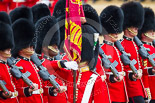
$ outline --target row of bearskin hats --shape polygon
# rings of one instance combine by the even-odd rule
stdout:
[[[11,26],[11,21],[9,15],[5,12],[0,12],[0,45],[1,43],[0,48],[1,51],[12,48],[14,46],[14,42],[12,29]]]
[[[10,12],[9,16],[10,16],[12,23],[11,25],[13,30],[14,38],[15,42],[14,40],[15,45],[12,50],[12,53],[14,57],[18,56],[18,52],[22,49],[32,45],[32,46],[36,46],[36,52],[40,54],[41,52],[42,46],[46,46],[54,44],[59,45],[60,40],[60,36],[59,25],[57,20],[59,20],[59,17],[56,18],[50,14],[48,7],[44,4],[39,4],[29,8],[24,6],[17,8]],[[83,40],[82,46],[85,47],[82,51],[82,60],[85,61],[91,61],[95,54],[97,56],[98,53],[96,53],[93,51],[94,45],[94,33],[98,32],[94,29],[96,27],[93,27],[87,24],[86,24],[82,26],[82,30],[85,35],[82,40]],[[35,41],[34,39],[36,35],[37,41],[38,42],[33,42]],[[85,54],[87,51],[90,55],[85,56]],[[63,36],[65,35],[64,30],[66,29],[63,29]],[[97,16],[98,22],[99,20],[98,14]],[[96,13],[97,14],[97,12],[93,9]],[[50,36],[50,41],[48,41],[49,39]],[[98,44],[99,46],[99,41]],[[48,36],[49,34],[49,38]],[[47,41],[46,39],[47,37]]]
[[[48,8],[45,4],[38,4],[34,6],[31,8],[25,7],[25,6],[17,8],[10,12],[9,16],[5,13],[1,12],[0,17],[0,23],[5,21],[5,25],[9,27],[1,26],[5,28],[0,28],[1,31],[2,29],[1,35],[1,39],[3,40],[0,40],[1,44],[5,44],[3,42],[8,42],[8,43],[4,45],[0,45],[0,49],[2,50],[7,49],[4,47],[12,48],[14,44],[12,39],[7,37],[12,37],[5,34],[11,35],[14,34],[15,45],[12,51],[13,55],[17,55],[19,50],[26,47],[31,45],[35,47],[36,45],[36,52],[40,54],[41,52],[42,46],[46,46],[54,44],[58,45],[62,53],[63,51],[62,46],[63,46],[65,34],[65,0],[59,0],[56,5],[54,9],[53,15],[52,17]],[[99,17],[94,8],[87,4],[83,4],[83,8],[87,22],[86,23],[82,25],[82,34],[83,38],[82,39],[83,42],[81,46],[86,48],[82,48],[82,60],[85,61],[90,61],[94,59],[96,61],[92,64],[95,64],[97,60],[98,52],[98,45],[97,45],[95,50],[92,49],[94,45],[94,40],[91,38],[94,38],[94,33],[107,34],[116,33],[120,33],[127,28],[132,27],[138,27],[141,32],[145,32],[155,27],[154,24],[154,14],[152,10],[153,9],[147,8],[144,9],[140,3],[136,2],[130,2],[123,4],[120,8],[114,5],[106,7],[101,13]],[[10,33],[6,33],[4,32],[9,32],[10,31]],[[2,38],[6,38],[6,41],[5,40],[5,39]],[[146,14],[145,16],[143,15]],[[13,28],[13,33],[12,31]]]

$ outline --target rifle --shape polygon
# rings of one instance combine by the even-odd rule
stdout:
[[[123,47],[119,41],[117,41],[116,40],[115,45],[120,52],[121,52],[121,56],[120,57],[124,65],[129,65],[134,74],[138,74],[137,70],[134,65],[138,62],[134,59],[131,61],[129,57],[132,56],[128,53],[126,53]]]
[[[135,42],[139,48],[138,53],[139,51],[140,56],[144,59],[148,59],[150,63],[154,68],[155,66],[155,61],[154,63],[155,54],[154,53],[151,55],[147,52],[151,50],[149,49],[144,47],[142,42],[141,42],[137,36],[135,36],[134,39]]]
[[[6,82],[2,80],[0,80],[0,86],[5,94],[8,95],[9,95],[9,92],[5,85],[6,85]]]
[[[115,60],[112,64],[109,59],[110,58],[112,57],[106,56],[106,55],[102,49],[101,48],[100,46],[99,50],[99,54],[102,58],[102,65],[107,69],[111,69],[111,70],[115,77],[119,79],[118,76],[119,78],[119,74],[117,70],[116,69],[117,64],[118,66],[118,62]]]
[[[23,81],[29,86],[31,87],[29,88],[34,88],[33,83],[28,77],[32,74],[31,73],[27,71],[26,73],[22,73],[20,70],[24,69],[21,67],[17,67],[15,64],[15,58],[11,57],[12,58],[8,58],[7,61],[8,66],[12,68],[11,69],[10,71],[13,76],[18,79],[22,78]]]
[[[47,81],[51,81],[50,82],[54,87],[58,89],[59,92],[60,90],[60,86],[55,80],[56,77],[54,75],[50,75],[46,68],[43,66],[40,60],[35,53],[31,56],[32,63],[33,62],[40,70],[38,73],[43,80],[45,81],[49,80]]]

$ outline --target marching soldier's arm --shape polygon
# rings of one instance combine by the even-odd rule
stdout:
[[[69,61],[69,62],[65,60],[60,60],[62,61],[52,61],[49,63],[45,65],[47,66],[44,66],[48,69],[54,69],[56,73],[62,77],[63,79],[67,80],[67,75],[69,75],[72,69],[73,70],[75,67],[77,70],[77,66],[78,66],[76,62],[72,61]]]
[[[44,81],[43,83],[44,95],[49,96],[47,95],[53,96],[57,96],[57,93],[55,92],[54,91],[55,88],[52,86],[48,86],[46,85],[51,83],[48,81]]]
[[[58,92],[61,93],[65,92],[67,89],[67,87],[65,86],[60,86],[60,91],[57,90],[59,89],[57,89],[52,86],[47,86],[46,83],[48,84],[50,82],[46,81],[48,82],[43,82],[45,83],[44,86],[44,95],[49,96],[47,95],[53,96],[57,96]],[[46,85],[46,86],[45,87],[45,85]]]
[[[98,58],[96,66],[96,72],[100,75],[103,82],[106,80],[106,75],[105,74],[104,67],[102,65],[101,57],[99,55]]]
[[[115,83],[116,82],[114,78],[115,78],[114,75],[108,74],[105,75],[105,70],[103,66],[102,65],[102,61],[100,56],[98,56],[98,58],[96,68],[97,73],[100,74],[100,75],[102,79],[102,81],[106,79],[108,82]]]
[[[140,58],[141,62],[142,62],[142,66],[143,74],[146,75],[154,75],[155,73],[155,69],[153,67],[149,67],[148,65],[149,63],[148,59],[144,59]]]
[[[8,98],[11,98],[12,97],[12,93],[13,92],[9,91],[9,94],[5,94],[1,89],[0,91],[0,99],[5,100]]]
[[[4,93],[1,89],[0,91],[0,99],[5,99],[3,100],[7,99],[7,98],[3,96],[3,92]]]
[[[133,74],[132,70],[129,70],[132,72],[130,72],[126,69],[131,67],[128,65],[124,65],[124,70],[126,74],[126,75],[130,81],[136,81],[138,79],[133,78],[134,72]]]
[[[17,80],[16,78],[13,78],[14,83],[18,92],[18,96],[21,97],[28,97],[32,95],[33,94],[29,92],[30,87],[27,86],[27,87],[22,86],[24,85],[24,83],[22,79]]]

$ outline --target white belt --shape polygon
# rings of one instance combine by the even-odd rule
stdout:
[[[12,97],[10,98],[16,98],[18,96],[18,92],[16,91],[14,92],[12,92]]]
[[[131,70],[126,71],[129,73],[133,73],[133,71]],[[142,69],[140,69],[138,70],[136,71],[142,73]]]
[[[134,72],[131,70],[126,71],[129,73],[130,73]]]
[[[146,67],[143,69],[152,69],[154,67]]]
[[[25,2],[25,0],[13,0],[13,2],[20,2],[18,3],[22,2]]]
[[[121,75],[126,76],[126,74],[123,70],[122,72],[118,72],[120,76]],[[110,75],[114,75],[113,74],[112,72],[106,72],[106,74]]]
[[[42,94],[44,92],[42,88],[37,90],[36,90],[31,93],[33,94]]]

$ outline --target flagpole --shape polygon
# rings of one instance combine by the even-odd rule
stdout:
[[[64,50],[70,59],[71,60],[75,61],[80,62],[81,58],[82,39],[82,34],[81,23],[82,23],[86,22],[83,9],[81,0],[66,0],[66,11],[65,32],[65,37]],[[77,71],[73,70],[73,98],[72,96],[73,100],[73,103],[76,103],[77,100],[76,95],[77,97],[76,91],[77,87],[76,82]]]

